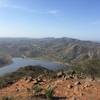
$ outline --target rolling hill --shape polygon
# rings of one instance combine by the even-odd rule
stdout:
[[[19,38],[14,38],[16,39],[10,38],[4,38],[0,39],[0,52],[1,56],[3,54],[9,54],[13,57],[20,57],[24,55],[24,56],[31,57],[44,57],[63,62],[76,62],[86,59],[92,59],[97,58],[95,59],[100,59],[100,43],[88,41],[83,41],[75,39],[67,38],[51,38],[35,39]]]

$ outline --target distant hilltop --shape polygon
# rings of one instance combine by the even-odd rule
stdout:
[[[19,57],[23,55],[26,57],[42,57],[47,58],[54,59],[58,61],[69,62],[77,62],[81,60],[88,59],[93,59],[91,58],[100,59],[100,43],[96,42],[88,41],[83,41],[76,39],[69,38],[65,37],[62,38],[42,38],[38,39],[26,38],[1,38],[0,41],[0,54],[9,54],[13,57]]]

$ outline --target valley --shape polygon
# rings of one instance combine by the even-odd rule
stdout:
[[[100,98],[99,93],[100,95],[100,43],[88,41],[83,41],[75,39],[67,38],[50,38],[36,39],[18,38],[12,39],[14,38],[2,39],[4,38],[0,39],[0,57],[4,59],[7,63],[1,66],[0,71],[0,100],[53,100],[89,100],[90,98],[94,100],[99,100]],[[0,60],[1,64],[3,60]]]

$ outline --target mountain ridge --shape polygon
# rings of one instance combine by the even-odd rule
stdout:
[[[46,56],[46,57],[61,61],[69,62],[78,61],[82,59],[82,60],[87,58],[88,59],[97,58],[95,59],[100,59],[100,43],[91,41],[84,41],[76,39],[69,38],[65,37],[61,38],[43,38],[39,39],[19,38],[4,38],[0,39],[0,54],[4,53],[5,54],[9,54],[14,57],[19,57],[23,55],[30,57],[37,57]]]

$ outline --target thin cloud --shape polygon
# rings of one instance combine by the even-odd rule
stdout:
[[[37,10],[29,9],[24,7],[13,5],[4,5],[0,7],[3,8],[8,8],[13,9],[17,9],[31,13],[35,13],[36,11]]]
[[[17,9],[30,13],[42,14],[46,14],[57,15],[59,12],[59,10],[51,10],[45,11],[41,11],[34,9],[32,9],[20,6],[15,5],[11,5],[5,4],[4,5],[0,5],[0,8],[4,8]]]
[[[59,12],[59,10],[51,10],[47,12],[50,14],[58,14]]]

